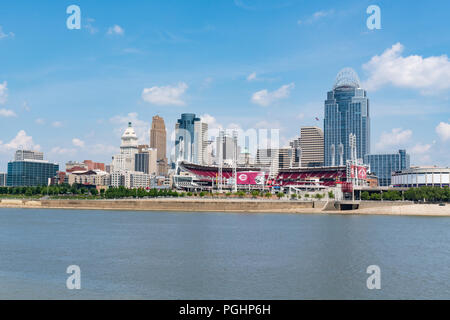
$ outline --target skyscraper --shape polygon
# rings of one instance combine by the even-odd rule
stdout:
[[[208,125],[202,122],[200,118],[197,118],[195,114],[186,113],[181,115],[181,117],[177,122],[175,128],[175,161],[185,161],[199,164],[203,164],[207,160],[208,132]]]
[[[347,160],[352,158],[349,140],[350,133],[356,136],[357,159],[363,159],[365,155],[370,153],[370,128],[369,101],[366,91],[360,87],[359,79],[354,70],[347,68],[339,72],[332,90],[328,92],[325,104],[324,133],[324,144],[325,166],[338,165],[345,165]]]
[[[301,130],[300,142],[301,156],[301,163],[300,161],[302,167],[310,167],[323,166],[324,162],[324,135],[322,129],[314,126],[308,127],[302,127]]]
[[[113,171],[135,171],[135,156],[138,152],[138,138],[132,126],[131,122],[129,122],[128,126],[121,138],[122,142],[121,141],[120,151],[121,153],[114,156],[112,164],[113,168]]]
[[[150,147],[157,150],[158,175],[167,175],[168,165],[166,150],[166,144],[167,144],[165,123],[163,118],[157,115],[152,118],[152,126],[150,132]]]
[[[197,164],[203,165],[208,163],[208,124],[200,121],[194,121],[194,140],[193,153],[193,157],[192,161]]]

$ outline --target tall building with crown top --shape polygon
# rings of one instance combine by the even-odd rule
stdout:
[[[152,118],[152,124],[150,132],[150,148],[157,150],[157,171],[158,175],[167,175],[168,165],[166,146],[167,146],[166,129],[164,119],[157,115]]]
[[[129,122],[128,126],[121,138],[120,154],[113,156],[112,167],[112,171],[135,171],[135,156],[138,152],[138,138],[133,127],[131,122]]]
[[[361,88],[359,79],[355,71],[347,67],[339,72],[332,90],[328,92],[325,104],[324,131],[324,161],[326,166],[339,165],[345,165],[347,160],[352,160],[352,152],[349,140],[350,133],[356,136],[356,155],[357,159],[364,159],[365,155],[370,154],[370,129],[369,100],[367,96],[367,92]]]

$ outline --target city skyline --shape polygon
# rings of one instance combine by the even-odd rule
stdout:
[[[103,9],[107,2],[91,3],[79,0],[83,18],[81,30],[68,30],[65,26],[67,3],[55,6],[53,2],[45,1],[38,4],[32,3],[24,9],[13,3],[5,4],[0,16],[0,60],[5,61],[0,72],[0,121],[3,127],[0,141],[0,171],[6,171],[6,166],[18,147],[43,151],[49,160],[63,164],[68,161],[88,159],[108,163],[113,155],[119,152],[118,140],[129,122],[135,124],[140,143],[147,145],[152,117],[157,114],[166,120],[169,158],[176,119],[183,113],[196,113],[210,128],[225,127],[280,129],[281,148],[298,135],[302,126],[318,126],[322,129],[324,94],[331,89],[336,75],[344,67],[355,68],[371,100],[372,153],[392,153],[405,148],[411,155],[411,165],[448,165],[450,161],[447,150],[450,142],[449,84],[448,35],[438,31],[446,27],[445,12],[449,4],[441,1],[442,12],[432,12],[426,5],[401,1],[391,5],[385,1],[379,2],[383,19],[382,30],[368,30],[365,24],[367,17],[365,10],[370,2],[348,1],[338,8],[333,2],[308,3],[287,0],[284,6],[263,1],[256,5],[242,5],[245,1],[232,1],[211,5],[178,3],[174,11],[168,4],[140,4],[140,10],[134,2],[126,7],[108,4],[108,14]],[[185,16],[182,10],[188,6],[196,17]],[[32,14],[38,9],[44,13],[42,21]],[[412,66],[419,71],[410,74],[405,71]],[[408,6],[408,16],[402,15],[404,6]],[[272,19],[271,10],[276,10],[277,18]],[[40,43],[32,42],[33,38],[43,39]],[[40,29],[31,28],[39,23]],[[422,16],[423,22],[415,24]]]

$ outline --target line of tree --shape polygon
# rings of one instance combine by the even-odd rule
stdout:
[[[147,190],[142,188],[138,189],[128,189],[124,187],[111,187],[106,190],[101,189],[99,193],[95,187],[88,187],[76,184],[72,185],[64,184],[65,185],[51,186],[15,187],[0,187],[0,195],[18,196],[27,197],[57,196],[66,196],[85,197],[114,199],[131,197],[135,198],[154,197],[174,197],[185,196],[185,193],[179,193],[175,191],[163,189],[155,189]]]
[[[449,187],[437,187],[423,186],[425,187],[411,188],[403,192],[403,196],[401,191],[393,190],[385,191],[381,193],[375,192],[370,193],[366,191],[361,193],[361,200],[377,200],[375,201],[383,200],[394,201],[405,200],[412,201],[435,202],[446,202],[450,201],[450,191]]]

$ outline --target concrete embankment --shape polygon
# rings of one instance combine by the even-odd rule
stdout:
[[[4,199],[0,201],[0,207],[7,208],[34,208],[67,209],[108,210],[166,211],[191,212],[222,212],[275,213],[305,213],[328,214],[365,215],[401,215],[424,216],[450,216],[450,205],[440,206],[436,204],[415,204],[411,202],[373,201],[359,201],[356,210],[342,210],[343,202],[325,201],[303,201],[244,199],[191,199],[187,198],[179,199],[167,198],[169,199],[127,200],[22,200]]]
[[[154,211],[190,211],[213,212],[272,212],[295,213],[312,213],[322,211],[323,204],[319,202],[315,204],[314,202],[287,201],[277,200],[272,201],[268,200],[230,199],[151,199],[147,200],[41,200],[37,201],[17,200],[1,200],[0,207],[45,208],[78,209],[101,210],[131,210]]]

